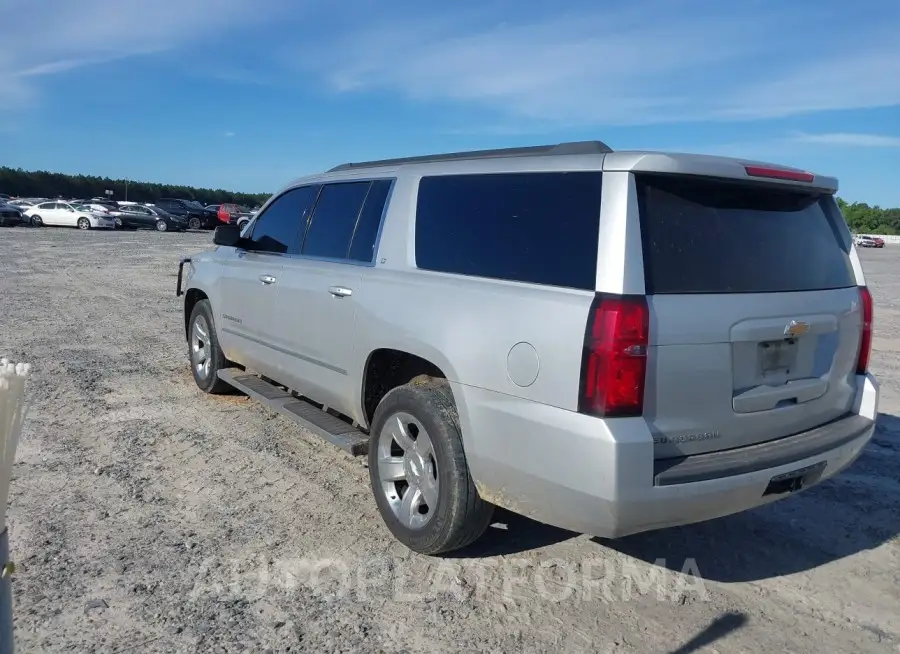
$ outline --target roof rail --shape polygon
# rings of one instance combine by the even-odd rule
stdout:
[[[459,160],[471,160],[510,157],[566,155],[593,154],[601,154],[612,153],[612,148],[600,141],[581,141],[547,145],[459,152],[360,162],[345,163],[331,168],[326,172],[334,172],[350,170],[358,168],[389,166],[416,163],[424,163]]]

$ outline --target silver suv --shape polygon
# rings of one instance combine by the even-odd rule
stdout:
[[[645,152],[613,152],[601,142],[588,142],[347,164],[295,182],[273,196],[246,229],[218,226],[214,250],[183,260],[178,274],[191,367],[199,388],[213,394],[237,388],[358,456],[367,454],[374,499],[390,531],[413,551],[434,554],[465,546],[485,532],[495,505],[574,531],[608,538],[720,517],[780,498],[837,474],[857,457],[874,432],[879,386],[868,370],[873,306],[847,226],[835,201],[836,180],[785,167],[718,157]]]

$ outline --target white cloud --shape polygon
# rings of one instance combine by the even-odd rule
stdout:
[[[227,131],[224,135],[226,138],[230,138],[235,136],[235,132],[231,131]]]
[[[79,68],[129,57],[169,51],[198,44],[202,41],[220,42],[221,31],[234,26],[241,26],[286,6],[283,0],[77,0],[3,0],[3,37],[0,58],[0,109],[21,106],[35,99],[38,78],[63,73]]]
[[[900,136],[893,136],[876,134],[836,132],[832,133],[809,134],[803,133],[793,136],[791,140],[801,143],[824,145],[859,147],[882,148],[900,148]]]
[[[509,116],[577,125],[628,124],[707,119],[729,120],[779,117],[823,110],[900,105],[900,42],[895,35],[900,26],[900,14],[877,0],[858,0],[851,8],[833,5],[814,12],[778,0],[732,3],[691,0],[667,2],[650,0],[613,10],[590,8],[551,17],[534,15],[515,24],[493,24],[444,17],[410,18],[386,8],[379,18],[349,28],[337,36],[329,34],[328,56],[322,56],[322,42],[310,40],[292,53],[296,66],[324,77],[335,92],[394,91],[416,100],[447,100],[490,108]]]

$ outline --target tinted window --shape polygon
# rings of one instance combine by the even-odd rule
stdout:
[[[359,216],[349,252],[349,259],[362,262],[370,262],[374,259],[376,240],[383,214],[384,208],[391,186],[391,180],[378,180],[373,182],[364,203],[363,209]]]
[[[849,240],[843,232],[848,231],[831,195],[800,190],[687,176],[637,175],[637,188],[641,220],[647,293],[666,294],[693,293],[739,293],[804,291],[854,286],[855,280],[849,258]]]
[[[52,210],[56,208],[56,203],[54,202],[46,202],[48,203],[44,203],[37,205],[38,210],[39,209],[48,210]]]
[[[371,183],[367,182],[326,184],[323,188],[315,209],[302,249],[302,253],[313,256],[342,259],[346,258],[355,227]]]
[[[253,243],[252,249],[267,252],[286,253],[294,249],[301,226],[305,225],[306,219],[318,193],[319,186],[307,186],[293,189],[283,194],[269,205],[265,212],[258,217],[250,238]]]
[[[445,272],[591,290],[595,288],[602,176],[600,172],[566,172],[562,173],[523,173],[425,177],[420,181],[416,220],[416,261],[419,268]]]

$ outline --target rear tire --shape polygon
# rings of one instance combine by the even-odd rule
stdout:
[[[478,539],[490,524],[494,507],[479,496],[465,458],[458,415],[447,380],[421,376],[402,386],[395,388],[387,393],[376,409],[370,430],[369,461],[370,479],[377,506],[386,525],[396,539],[413,551],[429,555],[436,555],[465,547]]]
[[[192,374],[198,387],[207,394],[223,394],[235,392],[233,388],[218,377],[218,371],[230,366],[222,351],[215,332],[215,326],[209,301],[204,299],[196,303],[191,313],[188,325],[188,353]]]

